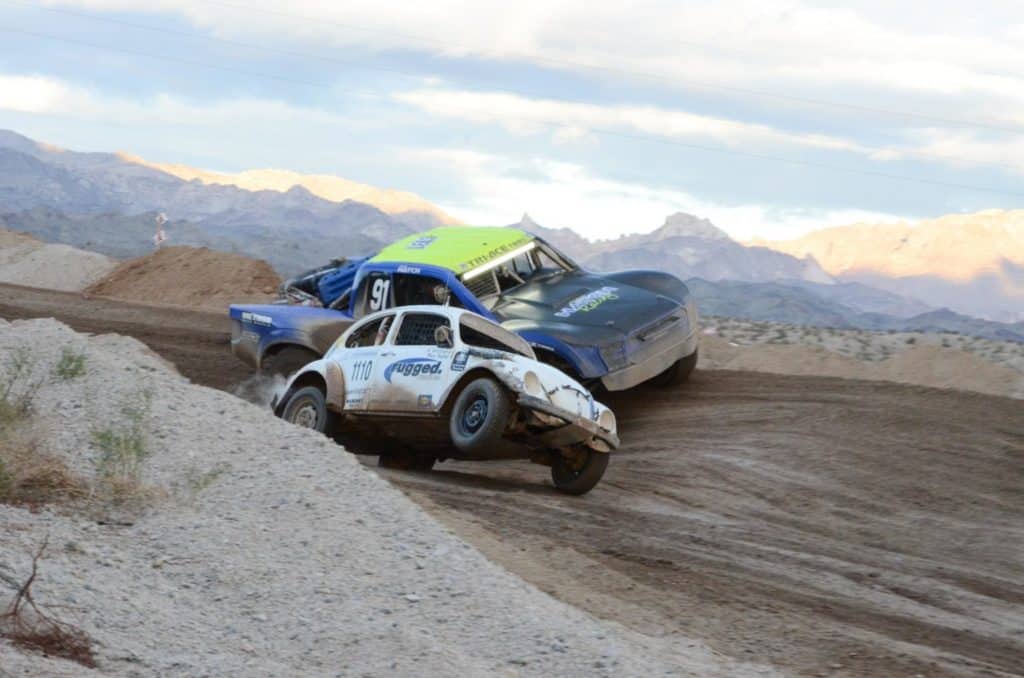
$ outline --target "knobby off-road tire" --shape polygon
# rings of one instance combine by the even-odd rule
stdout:
[[[511,400],[506,390],[493,379],[484,377],[475,380],[468,384],[459,395],[451,412],[449,423],[450,436],[453,444],[460,452],[473,457],[486,457],[487,453],[498,447],[510,419],[512,408]]]
[[[261,365],[260,372],[269,375],[280,375],[286,379],[310,362],[316,360],[320,357],[310,350],[305,348],[294,346],[288,346],[265,358]]]
[[[596,486],[602,477],[609,463],[609,454],[588,449],[580,454],[584,457],[578,465],[573,464],[570,460],[558,454],[554,454],[552,459],[551,476],[556,489],[567,494],[582,495],[588,492]]]
[[[333,436],[337,428],[337,415],[327,409],[325,396],[322,390],[315,386],[308,386],[298,390],[291,394],[282,411],[281,418],[288,422],[304,428],[315,430],[329,437]]]
[[[696,349],[693,353],[677,361],[664,371],[651,379],[649,383],[658,387],[668,387],[684,383],[688,380],[695,368],[698,360],[698,352]]]

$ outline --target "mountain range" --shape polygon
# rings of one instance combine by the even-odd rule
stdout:
[[[781,241],[752,241],[752,245],[766,247],[801,258],[813,258],[825,272],[839,280],[862,283],[899,294],[911,296],[927,303],[991,319],[1013,322],[1024,320],[1024,210],[988,210],[977,213],[949,215],[912,224],[860,224],[822,229],[795,240]]]
[[[737,242],[708,220],[681,213],[670,215],[658,229],[594,242],[570,230],[546,228],[525,215],[518,225],[539,234],[591,269],[658,268],[690,281],[704,313],[809,324],[872,329],[909,329],[912,324],[997,338],[1024,338],[1024,212],[987,211],[977,215],[958,215],[913,226],[860,225],[822,230],[795,241]],[[370,253],[407,234],[458,221],[416,194],[377,188],[330,175],[304,175],[284,170],[255,170],[232,174],[150,162],[124,153],[85,153],[62,149],[0,129],[0,228],[25,232],[47,241],[64,243],[121,258],[150,253],[158,215],[167,215],[163,226],[172,244],[200,246],[266,259],[285,277],[336,257]]]

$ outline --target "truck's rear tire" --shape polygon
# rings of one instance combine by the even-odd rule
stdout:
[[[486,458],[488,452],[499,447],[511,416],[512,404],[508,394],[503,387],[491,378],[483,377],[470,382],[462,391],[457,398],[450,414],[449,429],[451,440],[456,449],[468,456],[478,458]]]
[[[567,494],[582,495],[593,489],[601,479],[607,467],[609,460],[610,454],[587,449],[578,453],[583,457],[575,459],[576,463],[559,454],[552,455],[551,476],[556,489]]]
[[[319,359],[318,355],[310,349],[297,346],[287,346],[264,358],[261,364],[260,371],[270,376],[279,375],[286,379],[310,362]]]

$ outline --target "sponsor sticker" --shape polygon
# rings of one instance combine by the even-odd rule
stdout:
[[[450,369],[455,372],[460,372],[465,370],[469,357],[469,353],[465,351],[460,351],[454,355]]]
[[[431,409],[433,405],[432,395],[428,394],[422,394],[418,396],[418,407],[422,409]]]
[[[391,383],[395,375],[399,375],[412,378],[437,378],[441,373],[441,361],[435,359],[419,357],[403,359],[390,364],[385,370],[384,375],[386,382]]]
[[[617,293],[619,288],[611,286],[605,286],[575,298],[568,302],[569,303],[554,314],[554,315],[561,318],[568,318],[579,312],[588,312],[595,309],[608,301],[618,299]]]
[[[424,249],[437,240],[437,236],[424,236],[414,240],[407,245],[407,249],[414,250],[420,250]]]
[[[242,311],[241,318],[242,322],[257,325],[269,327],[272,326],[273,321],[272,317],[247,311]]]
[[[397,267],[397,273],[401,273],[418,275],[422,272],[422,268],[403,264],[402,264]]]

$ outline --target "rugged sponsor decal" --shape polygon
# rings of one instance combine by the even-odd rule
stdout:
[[[469,357],[469,352],[465,351],[460,351],[455,354],[452,361],[450,369],[454,372],[459,372],[464,371],[467,365]]]
[[[247,311],[242,311],[241,318],[242,322],[262,326],[271,327],[273,321],[272,317]]]
[[[572,299],[569,303],[554,314],[554,315],[561,318],[568,318],[579,312],[588,312],[600,306],[608,301],[618,299],[617,293],[619,288],[611,286],[605,286],[598,289]]]
[[[437,240],[437,236],[424,236],[414,240],[407,245],[407,249],[414,250],[420,250],[424,249]]]
[[[441,374],[441,361],[429,358],[407,358],[395,362],[391,364],[385,369],[384,375],[386,382],[391,383],[394,375],[400,375],[413,378],[435,378]]]

